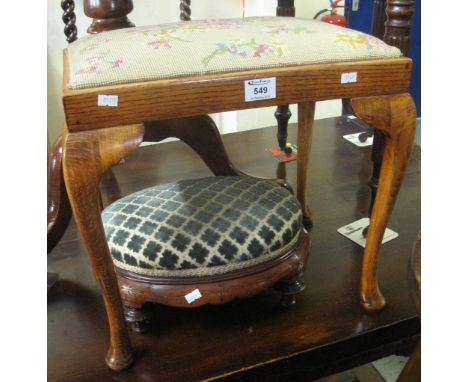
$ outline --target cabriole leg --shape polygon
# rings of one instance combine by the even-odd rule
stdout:
[[[399,190],[413,145],[416,122],[416,114],[414,102],[409,94],[401,94],[392,96],[357,98],[352,100],[352,107],[357,117],[381,131],[384,135],[383,150],[383,157],[379,180],[379,185],[371,216],[362,266],[360,298],[362,306],[369,311],[377,311],[385,307],[385,300],[379,289],[377,271],[379,253],[384,233]]]
[[[119,127],[69,133],[65,133],[63,164],[65,182],[74,216],[103,298],[108,318],[110,330],[110,346],[106,358],[107,365],[114,370],[121,370],[129,366],[133,360],[132,350],[128,332],[126,326],[121,298],[113,265],[105,238],[98,199],[98,183],[104,171],[118,163],[120,159],[136,149],[142,140],[144,130],[142,125]]]

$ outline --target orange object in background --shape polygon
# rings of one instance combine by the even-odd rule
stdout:
[[[267,149],[266,150],[272,154],[274,158],[275,158],[280,162],[289,162],[297,159],[297,146],[292,144],[288,143],[288,147],[290,147],[290,152],[288,155],[286,152],[276,148],[271,147]]]

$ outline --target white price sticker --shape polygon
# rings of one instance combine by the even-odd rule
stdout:
[[[116,95],[98,95],[98,106],[104,106],[117,107],[118,105],[118,96]]]
[[[276,77],[272,77],[270,78],[248,80],[245,81],[245,100],[246,102],[277,98],[276,97]]]
[[[342,73],[341,76],[341,83],[350,83],[357,82],[357,72],[350,72],[348,73]]]
[[[189,293],[184,296],[187,302],[187,303],[191,304],[192,303],[196,300],[202,297],[202,295],[198,288]]]

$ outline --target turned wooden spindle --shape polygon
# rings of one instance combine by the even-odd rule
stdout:
[[[277,133],[277,138],[280,149],[284,150],[286,145],[287,139],[288,134],[287,133],[288,122],[291,116],[289,105],[279,105],[277,109],[274,114],[277,121],[278,126]],[[277,16],[295,17],[295,11],[294,0],[278,0],[277,4],[276,13]]]
[[[73,0],[61,0],[61,7],[64,12],[62,16],[62,19],[65,24],[64,31],[68,43],[74,42],[77,38],[76,16],[74,12],[75,5]]]
[[[385,25],[386,15],[385,11],[387,3],[387,0],[374,0],[373,10],[372,23],[372,35],[382,40],[384,35],[385,29]]]
[[[276,108],[274,115],[277,121],[278,126],[277,133],[277,138],[280,149],[284,150],[286,145],[288,133],[287,132],[288,122],[292,114],[289,108],[289,105],[281,105]]]
[[[295,15],[295,11],[294,0],[278,0],[277,4],[276,13],[277,16],[285,16],[294,17]]]
[[[179,4],[180,14],[180,20],[183,21],[190,21],[191,19],[191,7],[190,9],[191,4],[191,0],[180,0],[180,6]]]
[[[415,10],[415,0],[387,0],[387,5],[386,9],[387,19],[385,23],[385,28],[384,41],[388,44],[399,48],[402,52],[404,56],[408,56],[409,52],[410,44],[411,22],[411,18]]]
[[[136,26],[128,19],[127,15],[133,10],[133,0],[84,0],[84,12],[88,17],[93,18],[92,24],[88,27],[87,32],[90,33],[97,33],[117,29]]]

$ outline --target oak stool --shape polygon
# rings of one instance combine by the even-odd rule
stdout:
[[[147,319],[142,308],[146,301],[182,307],[224,303],[236,298],[252,296],[274,285],[283,295],[285,304],[294,302],[293,296],[304,288],[302,277],[309,253],[309,238],[304,226],[311,227],[311,216],[307,201],[307,167],[311,145],[315,101],[337,98],[351,98],[352,107],[359,118],[383,131],[386,137],[379,189],[371,218],[363,262],[360,303],[369,311],[383,309],[385,302],[377,283],[377,262],[381,239],[400,185],[412,145],[415,123],[414,103],[407,93],[412,60],[402,57],[400,51],[369,35],[317,21],[284,17],[253,17],[242,19],[201,20],[115,30],[83,37],[70,44],[64,52],[63,100],[66,118],[63,165],[66,186],[74,215],[103,295],[110,326],[110,348],[105,361],[112,369],[119,370],[131,365],[133,356],[124,316],[140,332],[144,331]],[[296,197],[282,179],[267,180],[248,176],[236,169],[228,159],[215,124],[204,114],[285,104],[298,103],[298,148]],[[126,196],[110,205],[101,213],[98,200],[98,182],[104,172],[138,147],[142,141],[159,141],[173,135],[190,145],[203,159],[215,176],[154,186]]]

